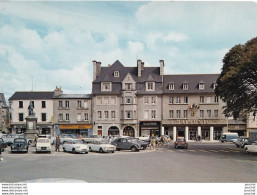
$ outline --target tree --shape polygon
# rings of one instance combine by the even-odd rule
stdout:
[[[222,71],[217,81],[217,86],[215,90],[216,95],[220,97],[226,104],[224,107],[224,113],[227,117],[232,115],[236,120],[240,116],[256,110],[257,108],[257,36],[247,42],[243,45],[236,45],[224,56],[223,60],[223,64]]]

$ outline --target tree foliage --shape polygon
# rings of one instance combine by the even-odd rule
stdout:
[[[216,95],[220,97],[226,104],[224,108],[224,114],[227,116],[233,116],[235,119],[244,114],[254,111],[257,107],[257,37],[250,40],[243,45],[236,45],[224,56],[223,60],[223,64],[222,71],[217,81],[217,86],[215,90]]]

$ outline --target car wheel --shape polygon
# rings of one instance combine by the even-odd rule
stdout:
[[[76,153],[75,148],[72,149],[72,150],[73,155],[74,154]]]
[[[104,153],[103,149],[101,147],[99,150],[100,153]]]
[[[120,151],[120,149],[116,148],[117,151]]]
[[[62,151],[67,152],[65,148],[62,149],[64,150]]]
[[[239,148],[239,145],[236,145],[237,148]]]
[[[88,152],[85,152],[85,154],[88,154]]]
[[[249,154],[248,148],[245,148],[244,151],[245,154]]]
[[[144,145],[142,149],[144,150],[148,147],[145,146]]]
[[[137,150],[138,149],[134,146],[132,146],[131,149],[132,152],[136,152]]]
[[[112,153],[116,152],[114,151],[113,149]]]

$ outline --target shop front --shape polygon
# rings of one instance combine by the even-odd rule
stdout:
[[[139,125],[140,130],[139,132],[139,136],[159,136],[157,137],[161,136],[161,122],[159,121],[141,121]]]
[[[70,134],[86,137],[90,135],[92,131],[92,125],[90,124],[75,124],[73,125],[69,124],[65,125],[67,124],[63,124],[59,125],[59,126],[61,134]]]
[[[108,136],[113,135],[111,136],[116,135],[120,135],[120,133],[118,127],[114,126],[111,126],[108,130]]]
[[[123,136],[126,136],[135,137],[135,131],[133,127],[131,126],[126,126],[123,130]]]

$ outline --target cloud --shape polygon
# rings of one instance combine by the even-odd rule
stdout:
[[[128,41],[128,47],[133,53],[138,54],[136,53],[140,52],[144,50],[144,44],[140,42],[138,42]]]

